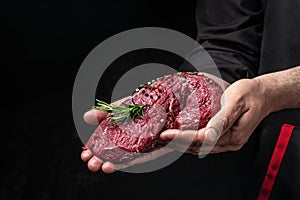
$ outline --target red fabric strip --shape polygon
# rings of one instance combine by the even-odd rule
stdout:
[[[258,198],[258,200],[265,200],[269,199],[274,183],[280,167],[280,165],[284,155],[294,128],[296,128],[293,126],[288,124],[284,124],[282,127],[274,150],[264,179]]]

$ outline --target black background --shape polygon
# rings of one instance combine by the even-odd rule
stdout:
[[[172,181],[172,185],[165,185],[175,171],[173,167],[177,165],[179,161],[168,167],[159,171],[145,174],[129,174],[120,172],[110,175],[89,172],[85,164],[80,159],[80,155],[82,144],[76,132],[72,117],[71,100],[73,83],[78,69],[84,59],[92,49],[104,40],[119,32],[138,27],[155,26],[174,29],[195,38],[196,32],[194,16],[196,1],[140,1],[136,0],[120,1],[73,1],[42,0],[38,1],[24,1],[8,3],[1,8],[2,28],[3,69],[2,76],[8,79],[3,85],[5,93],[3,110],[8,110],[4,126],[8,128],[2,134],[1,188],[0,199],[61,199],[122,198],[129,196],[133,198],[137,195],[137,199],[163,197],[171,197],[170,190],[180,190],[185,183],[180,183],[180,178],[185,174],[178,174]],[[192,195],[198,188],[190,188]],[[188,166],[182,165],[183,169]]]

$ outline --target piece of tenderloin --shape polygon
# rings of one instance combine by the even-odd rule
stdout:
[[[144,109],[144,115],[138,118],[133,119],[123,123],[114,124],[112,118],[107,118],[103,120],[88,141],[86,146],[93,154],[102,160],[117,163],[124,161],[130,161],[140,154],[138,152],[148,152],[159,148],[158,142],[160,133],[169,128],[178,128],[183,130],[190,129],[197,129],[205,127],[210,118],[220,109],[220,100],[222,93],[222,88],[216,82],[205,76],[197,73],[192,73],[184,72],[165,76],[141,86],[132,94],[131,98],[124,101],[121,105],[130,104],[148,104]]]

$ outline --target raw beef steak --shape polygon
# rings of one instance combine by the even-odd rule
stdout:
[[[164,76],[140,86],[131,96],[130,98],[121,103],[124,106],[129,104],[140,105],[146,105],[143,109],[143,115],[124,122],[114,123],[114,118],[107,117],[100,124],[88,141],[86,146],[93,154],[102,160],[117,163],[124,161],[129,161],[138,156],[138,152],[148,152],[159,148],[158,142],[160,133],[167,129],[173,128],[185,130],[188,129],[199,129],[205,127],[210,119],[220,108],[220,100],[223,90],[215,81],[199,73],[183,72]]]

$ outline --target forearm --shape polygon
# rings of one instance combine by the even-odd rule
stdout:
[[[300,66],[293,68],[273,73],[262,75],[254,78],[258,83],[264,94],[266,98],[266,103],[269,107],[269,112],[274,112],[286,109],[293,109],[300,108],[300,100],[299,96],[300,92]]]

